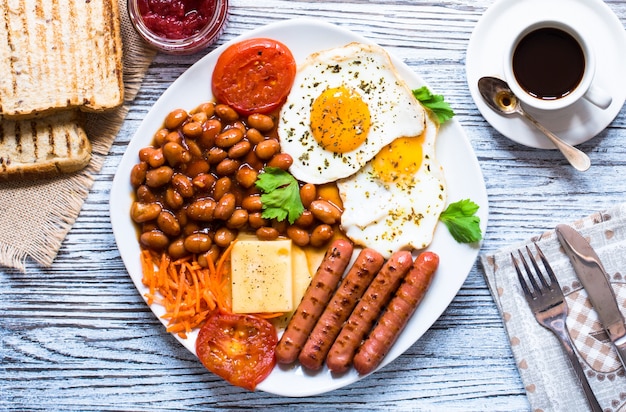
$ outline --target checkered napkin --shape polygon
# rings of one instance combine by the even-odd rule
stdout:
[[[525,243],[506,248],[490,255],[481,255],[481,260],[489,287],[500,312],[510,341],[512,350],[533,411],[581,411],[588,407],[581,388],[558,340],[551,332],[537,323],[525,300],[509,254],[528,245],[534,254],[534,241],[538,244],[550,263],[563,290],[569,309],[567,325],[590,385],[605,412],[621,411],[626,412],[626,373],[598,319],[597,315],[568,258],[561,247],[554,229]],[[620,308],[626,317],[626,203],[603,212],[594,214],[571,224],[576,229],[588,240],[599,256],[609,276]]]

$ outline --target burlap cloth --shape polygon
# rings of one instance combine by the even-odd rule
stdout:
[[[10,181],[0,183],[0,265],[25,270],[25,262],[29,257],[43,266],[50,266],[54,260],[66,235],[74,223],[118,132],[139,89],[144,76],[155,55],[154,51],[146,46],[135,32],[128,16],[126,0],[118,0],[120,12],[122,33],[125,94],[124,104],[119,108],[105,114],[91,114],[85,116],[85,128],[92,144],[92,158],[90,164],[80,172],[55,178],[38,181]]]
[[[481,259],[489,287],[500,312],[510,341],[512,350],[533,411],[583,411],[589,409],[581,388],[577,382],[573,371],[567,362],[565,353],[556,337],[537,323],[526,302],[511,261],[510,253],[528,245],[534,251],[532,240],[536,242],[546,256],[564,292],[569,311],[566,323],[591,387],[604,412],[626,411],[626,377],[625,370],[601,325],[585,291],[558,240],[553,229],[519,245],[513,245],[489,255],[482,255]],[[622,204],[605,211],[599,212],[571,223],[590,243],[600,258],[608,274],[622,313],[626,314],[626,204]]]

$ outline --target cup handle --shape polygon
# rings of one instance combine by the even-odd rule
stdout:
[[[596,106],[602,109],[608,108],[612,102],[612,97],[603,90],[593,85],[591,85],[585,94],[584,98]]]

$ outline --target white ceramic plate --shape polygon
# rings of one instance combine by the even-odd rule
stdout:
[[[179,107],[191,109],[201,103],[212,99],[210,83],[211,73],[218,56],[229,43],[209,54],[192,66],[170,86],[146,116],[129,145],[121,161],[112,185],[110,205],[112,225],[118,248],[131,278],[142,297],[148,291],[141,282],[140,250],[136,230],[129,216],[133,193],[129,180],[131,168],[138,162],[138,152],[141,148],[151,144],[152,137],[170,111]],[[450,303],[460,289],[475,261],[479,250],[478,245],[459,244],[454,241],[441,223],[436,230],[434,241],[429,249],[440,255],[440,267],[428,293],[408,325],[380,367],[386,365],[405,351],[428,330]],[[443,125],[438,136],[437,153],[443,166],[449,189],[449,202],[470,198],[480,206],[479,214],[484,234],[488,212],[487,196],[483,178],[476,158],[463,130],[457,121],[453,120]],[[290,48],[298,62],[313,52],[357,41],[367,43],[372,43],[363,37],[331,24],[308,19],[296,19],[266,26],[233,40],[233,42],[252,37],[269,37],[283,42]],[[267,379],[258,385],[258,389],[279,395],[299,397],[318,394],[342,387],[358,380],[360,376],[354,370],[341,375],[335,375],[326,369],[313,374],[296,365],[291,367],[277,366]],[[424,85],[422,79],[400,60],[392,58],[400,74],[413,89]],[[177,337],[185,347],[195,354],[196,332],[184,340]],[[163,308],[154,304],[151,308],[157,317],[164,313]],[[440,93],[435,87],[430,87],[433,92]]]
[[[504,49],[530,20],[539,19],[549,20],[553,16],[565,17],[574,25],[585,29],[585,35],[596,54],[596,73],[593,83],[611,94],[613,98],[611,105],[605,110],[600,109],[583,99],[567,108],[550,113],[529,109],[530,113],[550,130],[572,145],[580,144],[594,137],[609,125],[620,111],[626,98],[626,37],[626,33],[620,21],[603,0],[497,0],[481,17],[470,38],[466,58],[466,72],[469,89],[477,107],[486,120],[498,131],[515,142],[531,147],[546,149],[555,148],[544,135],[519,116],[505,116],[494,112],[483,100],[478,90],[477,84],[480,77],[487,76],[503,78]]]

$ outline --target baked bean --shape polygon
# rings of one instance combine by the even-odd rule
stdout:
[[[157,224],[160,230],[167,235],[172,236],[177,236],[180,234],[181,228],[179,223],[175,216],[171,212],[163,210],[159,214],[157,220]]]
[[[165,162],[165,158],[161,149],[159,148],[147,147],[140,150],[139,155],[139,159],[143,162],[145,162],[151,166],[151,167],[156,168],[162,166]]]
[[[251,146],[250,142],[246,140],[243,140],[230,147],[227,153],[231,159],[237,159],[246,156],[250,152]]]
[[[130,179],[132,187],[136,189],[137,188],[144,183],[148,166],[147,162],[141,162],[133,166],[131,170]]]
[[[260,212],[256,212],[250,213],[249,211],[248,223],[251,228],[255,230],[261,227],[265,227],[268,223],[266,219],[262,217],[262,213]]]
[[[185,237],[189,236],[195,233],[200,231],[201,229],[200,225],[194,222],[189,222],[183,227],[182,234]]]
[[[255,145],[265,140],[265,137],[259,130],[252,128],[246,132],[246,138],[254,145]]]
[[[170,142],[174,142],[180,144],[182,144],[183,139],[181,135],[178,130],[176,130],[169,133],[168,134],[165,139],[165,143]]]
[[[215,107],[215,113],[221,120],[226,122],[231,123],[239,119],[239,115],[234,109],[229,106],[225,104],[217,104]]]
[[[275,154],[279,152],[280,148],[279,141],[273,138],[271,138],[258,143],[255,148],[254,151],[258,158],[262,160],[268,160],[272,158]]]
[[[236,160],[234,159],[226,158],[216,165],[215,171],[218,176],[224,176],[233,175],[238,169],[241,165],[241,161]]]
[[[142,233],[140,237],[140,243],[149,249],[156,251],[160,251],[164,250],[168,247],[169,243],[169,238],[165,234],[158,230],[152,230],[147,232]]]
[[[228,228],[235,229],[239,229],[245,226],[248,222],[248,212],[243,209],[235,209],[232,214],[226,223]]]
[[[192,183],[195,188],[199,190],[210,191],[216,183],[216,178],[212,174],[204,173],[200,173],[192,179]]]
[[[203,253],[208,251],[212,245],[212,241],[208,234],[202,233],[195,233],[188,236],[184,239],[184,245],[185,249],[191,253]]]
[[[166,137],[169,133],[169,130],[165,128],[162,128],[155,133],[154,138],[154,142],[156,146],[162,146],[165,141]]]
[[[285,234],[289,225],[289,224],[287,220],[279,220],[275,219],[271,221],[271,227],[275,229],[279,232],[279,234]]]
[[[136,197],[138,201],[148,203],[152,203],[157,201],[157,197],[156,196],[149,187],[145,185],[142,185],[137,188],[136,193]]]
[[[221,252],[219,246],[213,244],[208,251],[198,255],[197,260],[199,265],[205,268],[209,267],[209,261],[214,265],[219,259]]]
[[[201,158],[203,155],[203,150],[195,140],[193,140],[187,139],[185,142],[187,146],[189,152],[192,156],[194,158]]]
[[[317,219],[323,222],[323,223],[331,225],[337,223],[341,218],[341,211],[331,203],[325,200],[316,200],[310,203],[309,209]]]
[[[167,206],[174,210],[181,208],[184,202],[184,199],[182,195],[172,187],[168,187],[165,192],[165,196],[164,199]]]
[[[181,226],[181,228],[186,226],[189,222],[189,219],[187,215],[186,209],[182,208],[175,211],[174,214],[176,218]]]
[[[210,166],[208,162],[203,159],[199,159],[189,163],[185,171],[186,175],[193,178],[201,174],[205,174],[210,171]]]
[[[266,166],[281,168],[280,169],[287,171],[293,163],[293,159],[290,154],[284,153],[276,153],[271,159]]]
[[[263,226],[263,227],[258,228],[255,233],[257,237],[261,240],[274,240],[278,238],[279,234],[278,230],[272,227]]]
[[[187,216],[194,220],[207,222],[213,220],[214,213],[217,203],[213,199],[207,198],[199,199],[191,203],[187,208]]]
[[[232,186],[232,182],[230,178],[225,176],[218,179],[215,184],[213,192],[213,198],[217,200],[219,200],[226,193],[230,191]]]
[[[215,145],[221,148],[229,148],[243,139],[244,133],[240,129],[236,128],[230,128],[218,134],[215,138]]]
[[[310,240],[309,233],[304,229],[297,226],[292,226],[287,227],[287,236],[297,245],[302,247],[308,245]]]
[[[258,176],[258,172],[252,168],[247,165],[244,165],[237,170],[235,178],[237,182],[241,186],[246,189],[250,188],[254,185],[256,181]]]
[[[236,199],[234,193],[227,193],[218,200],[214,213],[214,219],[227,220],[232,216],[236,206]]]
[[[244,163],[245,163],[258,172],[262,170],[263,169],[265,165],[263,161],[257,157],[253,149],[247,153],[247,155],[242,159]]]
[[[184,246],[184,239],[180,238],[175,240],[171,243],[168,248],[168,254],[172,259],[176,260],[184,257],[188,255],[189,253]]]
[[[310,227],[314,223],[315,219],[315,218],[310,210],[304,210],[302,214],[295,220],[294,224],[302,228],[306,229]]]
[[[212,102],[207,102],[199,105],[196,109],[196,113],[202,112],[202,113],[206,114],[207,117],[212,117],[215,111],[215,104]]]
[[[207,160],[211,165],[215,165],[219,163],[223,160],[227,158],[227,152],[221,148],[217,147],[213,147],[208,151],[207,156]]]
[[[172,185],[184,198],[188,198],[194,196],[194,190],[191,179],[187,176],[181,173],[177,173],[173,175],[171,181]]]
[[[224,227],[220,227],[222,228],[217,229],[215,233],[214,240],[215,244],[223,248],[228,247],[232,241],[234,241],[237,235],[237,231]]]
[[[171,130],[177,129],[180,125],[181,126],[188,116],[188,113],[183,109],[175,109],[168,114],[165,119],[164,123],[165,127]]]
[[[262,132],[268,132],[274,128],[274,120],[270,116],[262,114],[254,113],[256,114],[251,114],[248,118],[248,123],[251,127],[256,129]]]
[[[182,132],[186,137],[193,138],[199,137],[203,132],[202,123],[194,121],[192,121],[185,123],[182,127]]]
[[[262,210],[262,201],[260,196],[258,195],[249,195],[251,196],[247,196],[241,201],[241,206],[250,213],[251,212],[257,212]]]
[[[214,146],[215,138],[221,131],[222,129],[222,124],[219,120],[215,119],[208,119],[203,125],[203,131],[201,136],[197,139],[199,143],[203,148],[208,149]]]
[[[240,121],[235,121],[231,126],[232,128],[236,128],[240,130],[244,136],[245,134],[247,129],[244,123]]]
[[[162,206],[157,203],[145,203],[134,201],[131,206],[131,218],[137,223],[141,223],[157,219],[162,210]]]
[[[317,195],[317,190],[315,185],[310,183],[305,183],[300,189],[300,196],[302,203],[305,208],[308,208],[312,202],[316,199]]]
[[[174,172],[172,168],[168,166],[160,166],[160,167],[146,171],[146,185],[153,188],[161,187],[170,182]]]
[[[311,234],[310,239],[310,244],[315,247],[318,247],[323,245],[331,239],[334,235],[334,231],[330,225],[325,224],[321,224],[314,229]]]
[[[177,143],[173,142],[167,142],[163,147],[162,151],[167,161],[170,166],[175,167],[183,163],[188,163],[191,159],[191,154],[181,145]]]
[[[199,123],[202,128],[203,123],[207,121],[209,117],[205,112],[201,111],[197,111],[191,115],[191,122],[195,122]]]

